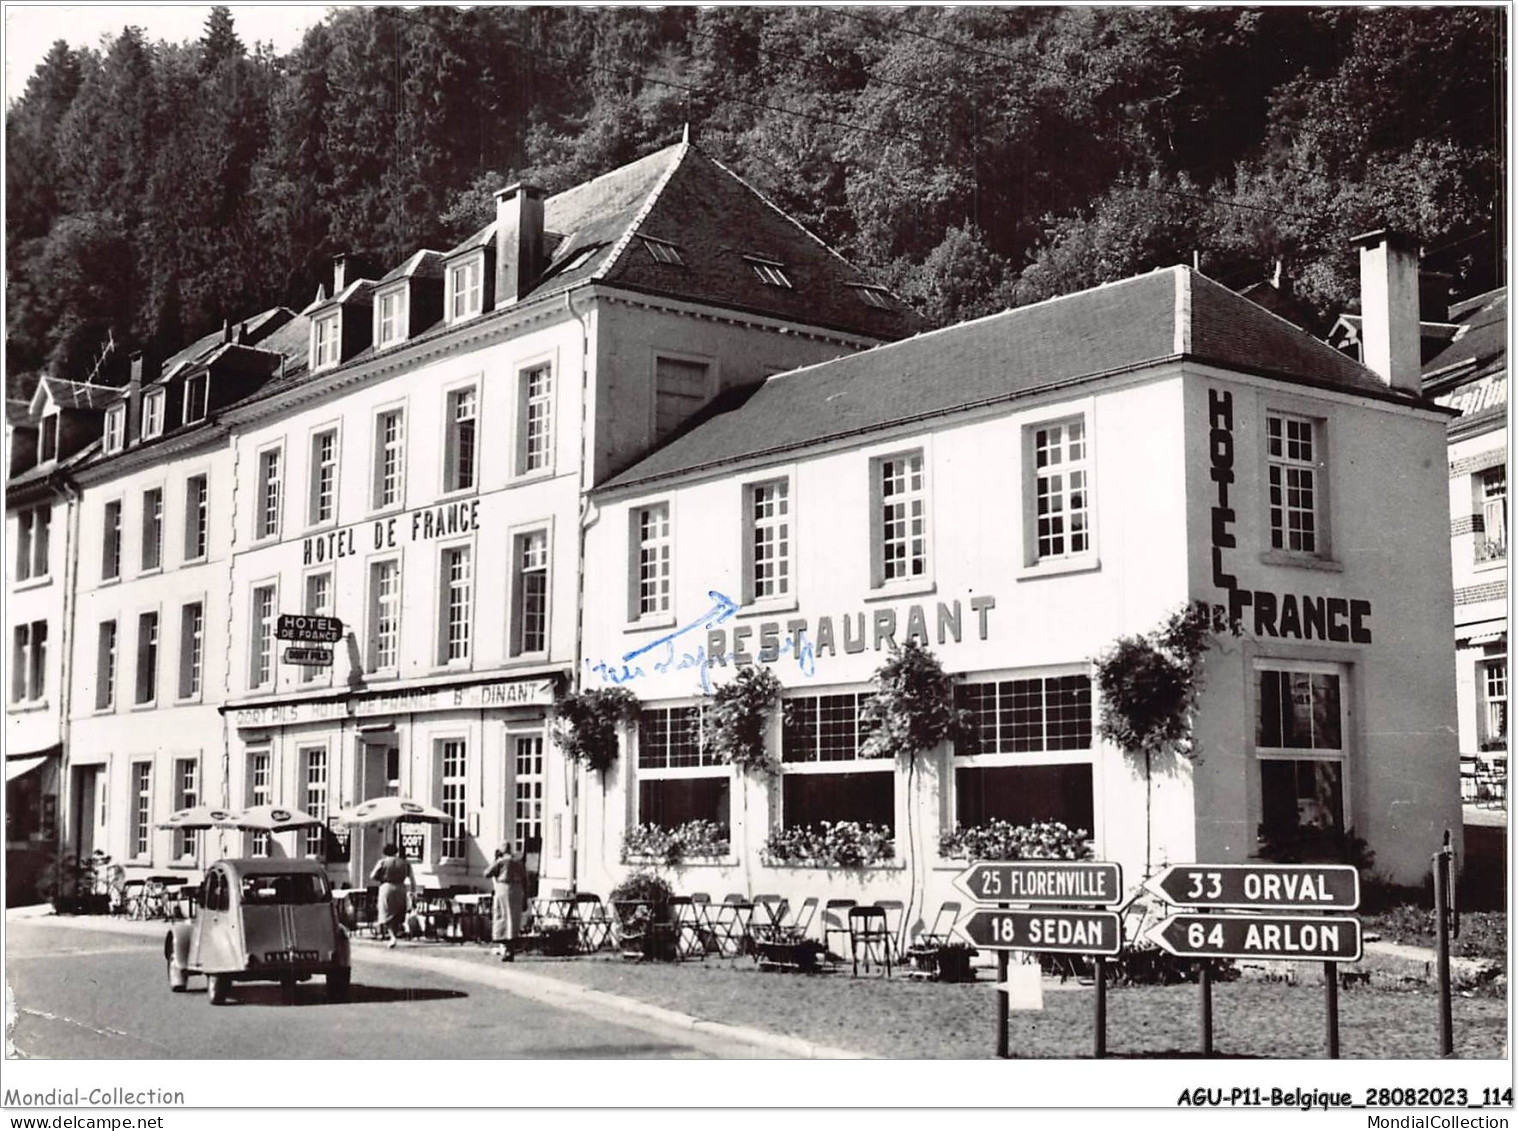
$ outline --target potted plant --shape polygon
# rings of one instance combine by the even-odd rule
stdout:
[[[668,883],[651,872],[638,872],[629,876],[611,891],[610,900],[617,920],[619,944],[624,957],[672,962],[676,956],[676,937],[671,915],[671,903],[674,894]]]
[[[39,892],[49,898],[56,914],[103,914],[109,911],[109,893],[97,893],[95,889],[98,876],[110,863],[110,856],[98,850],[90,856],[82,857],[70,854],[56,859],[54,864],[45,871],[39,881]]]

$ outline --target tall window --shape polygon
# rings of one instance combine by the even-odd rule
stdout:
[[[254,587],[252,598],[250,644],[249,685],[253,688],[259,688],[271,682],[273,677],[275,613],[275,588],[272,584]]]
[[[44,619],[15,626],[13,645],[11,699],[16,703],[43,699],[45,693],[46,655],[48,632],[48,624]]]
[[[198,804],[198,767],[195,758],[184,758],[175,760],[174,783],[174,810],[189,809]],[[195,859],[197,834],[194,830],[179,829],[174,832],[174,844],[173,855],[176,860],[191,860]]]
[[[38,448],[38,463],[42,464],[57,458],[59,438],[59,415],[56,411],[43,416],[40,422]]]
[[[309,815],[322,821],[322,826],[307,829],[304,834],[305,854],[308,858],[319,858],[322,854],[326,833],[326,821],[328,814],[328,753],[325,747],[305,747],[301,753],[304,781],[303,808]]]
[[[140,435],[143,440],[154,438],[162,434],[164,421],[165,392],[161,389],[148,391],[142,398],[142,416]]]
[[[180,632],[178,693],[179,699],[190,699],[201,695],[204,649],[204,606],[201,601],[182,605]]]
[[[672,546],[668,502],[634,509],[632,513],[635,552],[633,618],[658,616],[671,612],[671,558]]]
[[[150,847],[151,823],[151,762],[134,762],[132,766],[133,788],[133,799],[131,835],[134,859],[148,858]]]
[[[1269,512],[1272,549],[1315,555],[1318,551],[1319,525],[1315,423],[1310,419],[1278,413],[1268,413],[1266,418]]]
[[[18,581],[48,576],[50,568],[50,534],[51,506],[43,505],[19,511],[17,515],[17,535],[16,576]]]
[[[140,705],[154,702],[157,697],[157,686],[159,639],[159,614],[155,611],[140,614],[138,624],[135,702]]]
[[[399,563],[395,560],[371,563],[369,582],[369,633],[368,666],[370,671],[393,669],[397,664],[400,606],[400,586]]]
[[[477,315],[482,311],[483,255],[476,255],[466,260],[450,266],[448,272],[449,310],[449,321],[454,322]]]
[[[329,522],[335,515],[335,504],[338,472],[337,429],[327,429],[314,435],[312,441],[308,514],[308,523],[313,525]]]
[[[853,821],[894,827],[894,761],[889,757],[866,757],[862,747],[870,732],[860,713],[870,696],[867,692],[788,698],[782,701],[782,819],[785,828],[803,827],[825,821]]]
[[[258,485],[255,538],[260,539],[277,536],[280,528],[282,489],[282,450],[277,448],[272,448],[260,453],[258,469]]]
[[[996,819],[1019,824],[1054,820],[1077,830],[1094,831],[1094,797],[1092,766],[1092,695],[1089,675],[1077,674],[963,684],[956,687],[956,706],[968,716],[972,731],[955,747],[955,812],[958,823],[969,828]]]
[[[656,356],[655,367],[656,389],[655,422],[655,444],[660,443],[667,438],[705,403],[709,390],[710,366],[704,362]]]
[[[143,499],[141,564],[142,571],[156,570],[162,566],[164,511],[163,489],[154,488],[144,492]]]
[[[333,615],[333,596],[332,592],[333,576],[331,570],[310,574],[305,579],[304,611],[309,615]],[[323,675],[323,669],[313,666],[301,667],[301,682],[305,683],[317,681]]]
[[[406,336],[405,314],[406,310],[406,292],[404,286],[380,294],[377,300],[377,320],[376,347],[382,349],[403,341]]]
[[[755,601],[785,597],[790,594],[791,547],[790,530],[789,482],[782,479],[748,486],[745,490],[747,519],[748,598]]]
[[[400,503],[404,470],[404,412],[398,408],[380,413],[376,418],[372,501],[376,510]]]
[[[468,659],[470,654],[472,583],[471,570],[471,552],[468,546],[444,549],[440,561],[440,627],[438,647],[438,662],[444,664]]]
[[[315,319],[312,324],[312,341],[311,368],[313,372],[336,365],[340,359],[340,313],[334,312]]]
[[[1477,544],[1476,559],[1480,561],[1492,561],[1506,558],[1506,466],[1498,466],[1481,473],[1475,478],[1484,534]]]
[[[1507,737],[1507,659],[1500,659],[1486,662],[1480,666],[1481,684],[1483,695],[1483,728],[1485,745],[1494,748],[1505,745]]]
[[[1090,534],[1090,471],[1084,418],[1034,428],[1032,437],[1036,507],[1036,558],[1040,560],[1076,556],[1092,549]]]
[[[97,639],[97,661],[95,705],[97,710],[110,709],[114,704],[117,634],[117,624],[115,620],[100,622]]]
[[[254,807],[272,803],[272,752],[266,748],[249,752],[249,806]],[[252,833],[250,854],[254,856],[268,856],[272,836],[265,830]]]
[[[1299,661],[1279,665],[1262,662],[1257,665],[1258,711],[1256,726],[1256,750],[1260,768],[1263,834],[1268,841],[1288,840],[1304,833],[1342,834],[1346,828],[1343,797],[1346,755],[1343,682],[1342,670],[1334,665]]]
[[[451,739],[438,742],[438,754],[441,766],[441,809],[451,820],[442,826],[441,857],[448,859],[463,859],[466,854],[466,773],[467,769],[466,742]]]
[[[877,585],[925,578],[928,573],[927,502],[922,451],[916,451],[875,460],[874,497],[878,524],[875,580]]]
[[[514,842],[524,849],[530,840],[541,840],[544,775],[544,741],[541,735],[512,736],[508,739],[513,745],[513,822]]]
[[[101,572],[102,580],[109,580],[119,578],[121,571],[122,503],[119,499],[105,503],[103,525],[102,568]]]
[[[118,404],[110,407],[105,414],[103,445],[106,454],[115,454],[123,449],[126,424],[126,404]]]
[[[711,821],[727,830],[731,820],[731,774],[720,755],[704,741],[700,707],[648,708],[639,714],[637,766],[639,823],[674,828],[694,820]]]
[[[519,404],[520,431],[517,470],[519,474],[527,474],[551,467],[553,454],[552,412],[553,398],[552,367],[546,363],[527,370],[521,374],[521,398]]]
[[[187,562],[202,559],[207,556],[208,548],[209,514],[208,477],[204,474],[189,477],[186,481],[185,530],[184,555]]]
[[[206,418],[208,403],[208,386],[209,378],[206,373],[188,378],[185,382],[184,392],[183,421],[186,425],[199,422]]]
[[[515,536],[513,543],[513,560],[514,564],[511,655],[519,655],[545,652],[547,647],[548,599],[548,543],[546,531],[539,530]]]
[[[446,422],[444,491],[464,490],[474,487],[476,479],[476,436],[477,390],[473,387],[453,391],[447,394],[445,409]]]

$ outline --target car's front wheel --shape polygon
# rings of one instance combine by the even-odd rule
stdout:
[[[332,969],[326,976],[326,985],[327,1001],[334,1003],[339,1003],[348,1001],[350,991],[351,969],[346,967]]]
[[[209,1000],[212,1005],[221,1005],[226,1003],[230,989],[231,979],[227,974],[209,974],[208,978]]]

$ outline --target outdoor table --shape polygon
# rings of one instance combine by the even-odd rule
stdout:
[[[719,954],[726,957],[735,957],[743,952],[744,946],[750,935],[750,925],[754,910],[754,904],[746,901],[726,901],[711,907],[713,933],[717,942]]]
[[[535,923],[541,928],[552,928],[565,927],[576,923],[577,901],[575,897],[565,894],[559,894],[545,897],[539,897],[531,901]]]
[[[413,911],[421,920],[423,928],[423,934],[435,938],[442,938],[439,928],[446,932],[451,922],[452,914],[452,904],[447,892],[438,890],[420,890],[416,894]]]
[[[452,900],[455,913],[454,923],[460,940],[482,940],[488,937],[489,932],[488,925],[489,912],[493,898],[489,892],[466,892],[455,895]]]
[[[788,909],[788,901],[782,897],[776,896],[762,895],[754,898],[752,913],[749,920],[749,936],[754,943],[775,941],[779,938],[782,924]]]

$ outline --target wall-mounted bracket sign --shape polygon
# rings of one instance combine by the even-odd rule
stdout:
[[[276,627],[276,639],[329,644],[343,640],[344,626],[340,619],[333,616],[280,614]]]
[[[1169,916],[1149,929],[1147,939],[1175,956],[1190,958],[1217,958],[1344,962],[1358,962],[1362,954],[1361,924],[1357,918],[1333,916],[1275,916],[1217,913],[1182,913]]]
[[[292,646],[285,649],[282,660],[287,663],[310,667],[322,667],[331,666],[333,662],[333,651],[327,647],[312,647]]]
[[[978,947],[990,950],[1015,950],[1111,956],[1120,953],[1122,942],[1121,920],[1116,912],[1062,909],[1008,910],[979,908],[958,926]]]
[[[1121,902],[1123,890],[1121,868],[1117,863],[1089,861],[1022,860],[997,862],[977,862],[954,878],[954,886],[979,903],[1109,905]]]
[[[1282,865],[1178,864],[1169,866],[1143,883],[1146,890],[1170,903],[1187,907],[1246,910],[1295,910],[1318,911],[1355,910],[1360,902],[1359,870],[1350,865]]]

